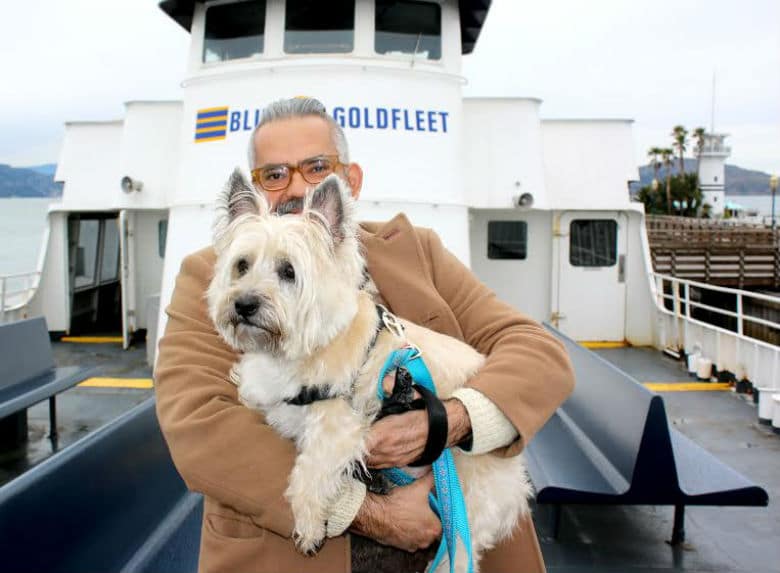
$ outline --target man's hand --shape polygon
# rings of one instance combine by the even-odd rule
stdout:
[[[408,486],[393,488],[385,497],[368,493],[352,524],[351,530],[380,543],[412,552],[428,547],[441,537],[442,530],[440,521],[430,508],[428,501],[428,495],[433,485],[433,476],[429,473]]]
[[[367,463],[368,467],[381,469],[406,466],[418,459],[424,450],[428,434],[428,418],[425,410],[416,410],[401,414],[388,416],[373,424],[368,436],[367,444],[369,453]],[[447,447],[452,447],[462,441],[471,432],[471,423],[465,407],[458,399],[451,399],[443,402],[447,411],[448,423]],[[382,383],[388,394],[392,389],[393,379],[388,376]]]

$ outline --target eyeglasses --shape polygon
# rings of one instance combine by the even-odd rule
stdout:
[[[272,192],[282,191],[288,187],[294,172],[298,171],[306,182],[310,184],[316,184],[321,182],[339,166],[344,164],[339,162],[337,155],[322,155],[302,160],[295,165],[285,164],[270,164],[256,168],[251,171],[253,182],[261,186],[265,191]]]

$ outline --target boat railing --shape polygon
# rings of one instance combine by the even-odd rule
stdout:
[[[780,391],[780,296],[753,292],[703,283],[653,272],[650,273],[654,299],[659,313],[657,339],[659,346],[698,357],[697,377],[709,380],[712,373],[721,378],[739,381],[748,380],[760,391],[759,398],[763,402],[765,389],[768,397]],[[689,361],[689,372],[692,367]]]
[[[734,333],[744,338],[772,344],[773,340],[759,335],[764,329],[751,328],[751,325],[761,325],[780,334],[780,322],[747,313],[751,309],[755,311],[761,308],[774,310],[776,314],[780,314],[780,296],[775,296],[708,284],[658,273],[651,273],[655,280],[655,297],[661,310],[680,318]],[[732,296],[735,304],[734,310],[712,306],[696,300],[702,298],[701,293],[706,292],[721,293]],[[701,312],[697,318],[695,309],[701,309],[709,313],[731,318],[733,320],[717,321],[702,320]],[[758,305],[754,301],[761,301]]]
[[[35,292],[40,279],[41,271],[30,271],[30,272],[0,275],[0,323],[5,322],[8,315],[11,311],[15,311],[27,305]]]

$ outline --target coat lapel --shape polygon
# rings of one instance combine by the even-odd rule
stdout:
[[[361,223],[359,237],[363,246],[368,271],[381,295],[392,312],[410,321],[462,339],[463,335],[451,311],[445,302],[439,295],[431,279],[431,270],[426,264],[424,254],[416,232],[404,214],[399,214],[386,223]]]

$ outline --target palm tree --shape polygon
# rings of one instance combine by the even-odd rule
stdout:
[[[661,165],[659,158],[661,154],[661,148],[657,147],[653,147],[648,150],[647,154],[654,171],[654,180],[658,180],[659,173]]]
[[[686,142],[688,133],[684,126],[678,125],[673,128],[671,135],[674,141],[673,146],[677,151],[679,155],[679,162],[680,168],[679,172],[681,175],[685,173],[684,162],[684,153],[686,150]]]
[[[663,163],[666,168],[666,186],[667,208],[667,212],[670,216],[672,213],[672,205],[671,192],[672,164],[674,156],[674,150],[670,148],[664,148],[659,150]]]

